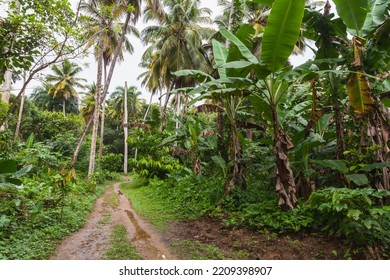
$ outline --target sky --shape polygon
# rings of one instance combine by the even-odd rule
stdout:
[[[126,80],[129,86],[136,86],[142,93],[142,97],[149,102],[150,94],[147,90],[141,87],[141,81],[137,79],[139,75],[145,71],[145,69],[140,67],[139,66],[142,56],[147,46],[143,45],[140,40],[134,37],[129,37],[134,47],[134,54],[125,54],[124,62],[117,63],[114,72],[110,85],[109,92],[113,91],[118,86],[124,86]],[[78,64],[84,68],[79,77],[86,79],[88,84],[90,84],[96,80],[96,63],[94,58],[91,54],[89,57],[82,59],[75,59]],[[217,4],[217,0],[202,0],[202,7],[208,7],[214,12],[213,17],[220,14],[222,9]],[[293,56],[289,59],[293,65],[298,65],[304,62],[308,59],[312,58],[313,54],[309,49],[303,55]],[[34,87],[40,85],[39,81],[33,80],[27,88],[27,95],[30,95]],[[140,32],[147,26],[141,18],[136,26]],[[13,87],[13,94],[18,93],[18,91],[21,87],[21,82],[17,82]],[[78,4],[79,0],[69,0],[75,10]],[[158,102],[157,97],[153,97],[153,102]],[[50,69],[49,69],[42,73],[50,73]],[[83,65],[90,65],[87,67]]]

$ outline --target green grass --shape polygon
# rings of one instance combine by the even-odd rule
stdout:
[[[164,229],[169,222],[178,218],[174,211],[169,208],[167,204],[157,198],[155,192],[152,188],[142,187],[146,182],[142,179],[134,177],[132,182],[128,183],[124,183],[120,186],[122,191],[127,197],[131,198],[131,202],[132,206],[137,213],[141,216],[146,219],[155,226],[160,229]]]
[[[199,241],[189,240],[183,240],[185,241],[176,242],[171,245],[175,253],[179,255],[184,259],[197,260],[224,260],[228,259],[224,254],[217,246],[205,244]]]
[[[6,236],[0,234],[0,259],[38,260],[47,259],[52,255],[63,238],[76,231],[84,225],[97,198],[104,192],[104,186],[97,186],[95,193],[71,193],[66,200],[62,222],[60,221],[61,207],[49,208],[43,210],[23,223],[13,227],[11,233]]]
[[[110,223],[112,217],[110,213],[106,212],[105,211],[102,215],[102,218],[97,222],[102,225],[106,225]]]
[[[103,259],[110,260],[139,260],[141,259],[136,252],[134,248],[130,242],[127,237],[127,233],[126,228],[122,225],[116,225],[114,228],[112,233],[110,237],[110,246],[103,256]]]
[[[115,192],[114,191],[113,187],[110,187],[112,191],[112,193],[108,196],[105,199],[103,203],[104,206],[108,206],[112,208],[114,208],[118,207],[119,203],[119,199]]]

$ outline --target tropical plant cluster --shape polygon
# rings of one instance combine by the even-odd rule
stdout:
[[[81,1],[74,13],[67,0],[40,1],[11,1],[5,17],[0,17],[0,51],[5,54],[0,64],[2,88],[0,146],[0,226],[3,230],[0,241],[15,238],[14,232],[37,223],[68,223],[79,209],[86,209],[89,202],[74,202],[73,198],[86,193],[89,198],[96,196],[95,185],[114,178],[117,172],[134,172],[147,197],[166,204],[179,219],[194,219],[206,214],[222,219],[227,227],[247,227],[258,231],[287,232],[303,232],[341,238],[354,258],[387,258],[390,247],[390,123],[390,71],[390,25],[389,2],[382,0],[341,0],[325,1],[285,0],[218,0],[223,11],[213,19],[211,10],[202,6],[199,0],[122,1],[99,0]],[[139,75],[142,85],[152,96],[149,102],[144,101],[140,90],[130,84],[110,86],[116,63],[125,60],[125,52],[133,53],[131,38],[140,40],[147,46],[141,61],[144,72]],[[90,52],[96,59],[96,80],[89,85],[82,76],[82,67],[74,60]],[[45,69],[51,69],[49,74],[42,74],[42,84],[35,88],[31,96],[25,97],[25,90],[30,81]],[[15,96],[10,93],[10,85],[14,79],[24,79],[23,87]],[[310,51],[314,55],[299,65],[292,64],[291,58]],[[142,16],[148,26],[138,31],[135,25]],[[5,251],[0,253],[3,258],[19,257]],[[75,174],[88,177],[89,184],[80,179]],[[47,26],[35,22],[45,18]],[[53,32],[44,37],[48,25]],[[158,104],[152,102],[153,95],[158,97]],[[57,14],[57,9],[64,9],[65,13]]]

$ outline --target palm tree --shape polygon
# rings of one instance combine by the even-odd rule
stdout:
[[[66,114],[66,101],[69,99],[76,99],[78,95],[76,87],[83,88],[85,84],[81,83],[86,81],[85,79],[76,77],[83,69],[75,63],[66,60],[59,65],[61,66],[55,65],[51,68],[54,73],[46,76],[46,81],[50,83],[55,83],[50,86],[49,94],[53,95],[53,97],[59,97],[62,101],[62,106],[64,117]]]
[[[101,41],[102,46],[103,66],[104,76],[103,80],[105,85],[107,78],[107,68],[113,57],[116,47],[119,43],[121,35],[120,33],[124,28],[123,23],[120,22],[120,18],[123,13],[125,6],[121,3],[116,3],[115,1],[101,0],[95,0],[88,3],[84,2],[81,7],[88,15],[82,17],[86,25],[86,36],[88,40],[86,47],[89,48],[95,45],[94,52],[95,58],[99,59],[99,42]],[[99,157],[103,156],[102,155],[104,130],[105,112],[105,102],[104,98],[101,98],[102,109],[100,131]],[[123,62],[124,56],[124,50],[130,53],[133,53],[134,49],[128,38],[126,36],[124,41],[122,44],[118,59]],[[141,36],[138,31],[133,25],[128,25],[125,29],[125,34],[131,34],[138,38]]]
[[[63,111],[63,106],[62,99],[58,96],[54,96],[49,93],[52,87],[49,83],[45,83],[40,86],[34,88],[33,92],[30,97],[33,104],[40,109],[48,111]],[[66,113],[79,114],[78,103],[78,97],[69,97],[65,103]]]
[[[103,102],[107,93],[108,88],[117,59],[121,57],[123,52],[122,46],[126,44],[126,35],[131,28],[129,24],[130,20],[135,24],[140,16],[140,0],[115,1],[109,0],[91,0],[90,2],[82,4],[82,8],[90,17],[85,17],[86,25],[90,27],[89,34],[90,38],[89,45],[97,44],[95,52],[98,64],[96,92],[95,99],[96,104],[93,117],[93,124],[91,148],[90,161],[88,174],[91,175],[94,171],[95,153],[99,116],[99,107]],[[102,74],[103,64],[107,65],[112,59],[112,63],[108,77],[106,74],[102,83]],[[127,15],[124,24],[115,24],[123,15]],[[104,81],[104,89],[101,97],[101,89]],[[77,156],[76,150],[72,162]],[[115,30],[121,31],[115,35]],[[79,146],[83,138],[79,140]],[[133,9],[129,9],[130,5]],[[131,45],[127,44],[128,48]],[[117,26],[115,28],[109,28]]]
[[[115,119],[122,120],[124,112],[124,95],[126,91],[125,86],[118,86],[112,94],[110,99],[108,102],[108,113],[111,117]],[[127,105],[129,117],[134,120],[141,112],[143,107],[143,100],[138,98],[141,94],[141,93],[135,86],[131,86],[127,88],[127,97],[128,101]]]
[[[87,121],[93,113],[94,108],[95,104],[95,99],[94,99],[96,92],[96,83],[92,83],[91,85],[86,86],[87,91],[82,93],[84,96],[84,97],[81,102],[80,109],[81,114],[86,122],[88,122]]]
[[[210,65],[202,45],[204,40],[209,38],[213,33],[213,29],[202,26],[202,24],[209,24],[212,22],[210,17],[211,11],[207,8],[199,8],[200,0],[164,0],[163,3],[167,11],[160,9],[158,14],[149,8],[145,9],[145,20],[151,20],[153,19],[158,21],[159,25],[148,26],[142,32],[142,40],[146,43],[151,44],[144,54],[143,58],[149,62],[148,69],[150,73],[145,78],[144,83],[148,83],[151,88],[157,89],[156,84],[160,83],[163,88],[168,92],[162,113],[164,114],[172,90],[194,85],[194,79],[186,77],[176,77],[171,73],[179,70],[192,68],[190,69],[208,70]]]

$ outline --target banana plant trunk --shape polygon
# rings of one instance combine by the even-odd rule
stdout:
[[[233,190],[236,185],[240,186],[242,189],[246,189],[247,186],[244,171],[244,165],[242,161],[243,153],[238,133],[238,127],[235,119],[231,124],[231,145],[230,150],[231,158],[233,161],[233,165],[231,173],[232,177],[227,183],[225,187],[225,195],[229,193]]]
[[[294,179],[294,175],[289,163],[288,152],[293,146],[288,136],[279,125],[277,113],[275,105],[271,107],[272,112],[274,135],[274,152],[276,159],[275,173],[276,181],[276,191],[279,197],[278,205],[284,210],[288,210],[294,208],[297,202],[296,193],[296,187]]]
[[[389,121],[386,117],[381,111],[379,106],[370,113],[369,120],[368,135],[379,148],[375,153],[376,160],[379,162],[385,163],[390,161],[390,148],[388,147],[388,143],[390,139],[390,128]],[[378,176],[377,180],[375,182],[375,187],[378,189],[384,189],[390,191],[390,167],[383,167],[380,171],[382,176]]]

